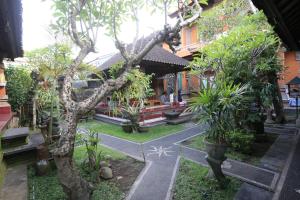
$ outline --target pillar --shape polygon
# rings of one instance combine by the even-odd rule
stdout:
[[[178,95],[178,79],[177,81],[178,77],[178,72],[175,73],[174,82],[175,80],[174,88],[175,86],[174,91],[174,95],[176,98],[175,98],[174,102],[178,102],[177,101],[176,99]]]
[[[8,98],[6,94],[6,84],[5,73],[4,75],[5,69],[4,64],[1,58],[0,63],[0,114],[10,114],[11,112],[11,107],[8,103]]]

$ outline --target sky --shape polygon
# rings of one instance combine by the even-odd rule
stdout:
[[[40,0],[23,0],[23,47],[25,51],[29,51],[38,48],[44,47],[55,42],[54,38],[49,33],[49,25],[53,19],[52,17],[51,2],[50,0],[43,2]],[[142,11],[140,16],[140,36],[144,35],[145,36],[153,32],[162,28],[164,23],[164,18],[162,12],[156,12],[151,15],[147,13],[149,12]],[[116,51],[112,38],[111,38],[101,33],[98,36],[98,40],[96,46],[97,54],[91,55],[89,57],[91,60],[96,58],[96,57],[108,55]],[[120,39],[126,43],[130,43],[135,34],[135,27],[133,23],[127,22],[129,23],[125,23],[121,29]]]

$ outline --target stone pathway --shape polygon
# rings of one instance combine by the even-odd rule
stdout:
[[[289,167],[287,173],[285,177],[285,182],[284,180],[283,186],[280,192],[279,200],[296,200],[300,199],[300,152],[300,141],[299,137],[297,142],[296,140],[297,145]]]
[[[7,169],[6,174],[3,185],[1,191],[0,200],[27,200],[27,165],[20,165],[18,166],[12,167]]]
[[[172,190],[179,164],[180,157],[184,157],[202,165],[207,166],[205,158],[206,153],[201,151],[179,145],[183,141],[203,133],[206,127],[201,126],[195,126],[174,134],[143,143],[137,143],[118,138],[104,134],[100,134],[102,144],[108,147],[122,152],[137,159],[142,160],[145,158],[146,162],[146,166],[136,181],[127,197],[128,200],[167,200],[171,198],[172,194]],[[224,173],[259,187],[270,190],[273,190],[280,174],[270,170],[254,166],[244,163],[232,160],[227,160],[223,166]]]
[[[271,191],[256,187],[247,183],[242,184],[241,188],[240,188],[235,197],[236,200],[269,200],[274,199],[272,200],[277,200],[281,189],[282,185],[281,181],[285,173],[285,169],[289,162],[290,153],[292,153],[295,140],[298,136],[297,135],[298,130],[294,127],[287,125],[280,125],[272,124],[274,125],[267,124],[269,125],[265,125],[265,131],[270,134],[279,134],[277,139],[260,161],[259,167],[267,169],[278,173],[280,176],[276,182],[279,182],[275,186],[274,190]],[[288,200],[294,200],[294,198],[288,198]],[[294,179],[298,181],[300,179]],[[275,194],[273,193],[275,189]]]

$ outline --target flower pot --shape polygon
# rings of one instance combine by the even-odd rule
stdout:
[[[124,123],[121,125],[124,132],[128,133],[132,133],[133,129],[132,128],[132,124],[130,123]]]
[[[138,128],[138,132],[143,133],[148,132],[149,131],[149,127],[147,126],[139,126]]]
[[[225,151],[226,153],[227,145],[223,144],[217,144],[209,142],[205,140],[204,141],[205,145],[207,154],[207,156],[205,157],[213,172],[213,173],[217,180],[221,189],[226,187],[228,183],[228,178],[227,180],[224,174],[223,175],[222,169],[221,167],[224,160],[226,160]]]
[[[207,154],[212,158],[216,159],[214,160],[222,161],[222,163],[225,159],[226,161],[225,153],[227,149],[227,145],[225,144],[217,144],[209,142],[206,140],[204,140],[204,142]]]
[[[179,117],[180,113],[181,112],[173,111],[168,111],[170,112],[166,112],[164,113],[166,118],[168,119],[166,120],[170,120],[177,119]]]

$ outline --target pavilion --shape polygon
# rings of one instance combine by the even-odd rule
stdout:
[[[148,99],[149,104],[150,105],[143,110],[143,114],[147,114],[143,119],[148,119],[159,118],[163,117],[165,111],[176,108],[174,106],[166,105],[161,105],[159,98],[165,90],[169,95],[171,87],[175,92],[173,93],[177,94],[178,90],[178,84],[182,81],[178,79],[177,74],[178,72],[187,71],[186,67],[189,63],[188,61],[178,56],[163,48],[162,45],[156,45],[148,52],[139,65],[141,70],[147,74],[154,74],[152,81],[152,88],[154,89],[155,95]],[[121,54],[119,53],[114,55],[100,66],[97,67],[102,71],[106,72],[112,65],[124,60]],[[151,39],[152,35],[148,36],[148,37],[140,39],[137,43],[137,51],[141,50],[147,43]],[[176,109],[180,109],[179,107],[183,110],[184,105],[180,106],[177,106]],[[97,111],[101,113],[99,107],[97,107]],[[131,46],[126,47],[130,49]]]

